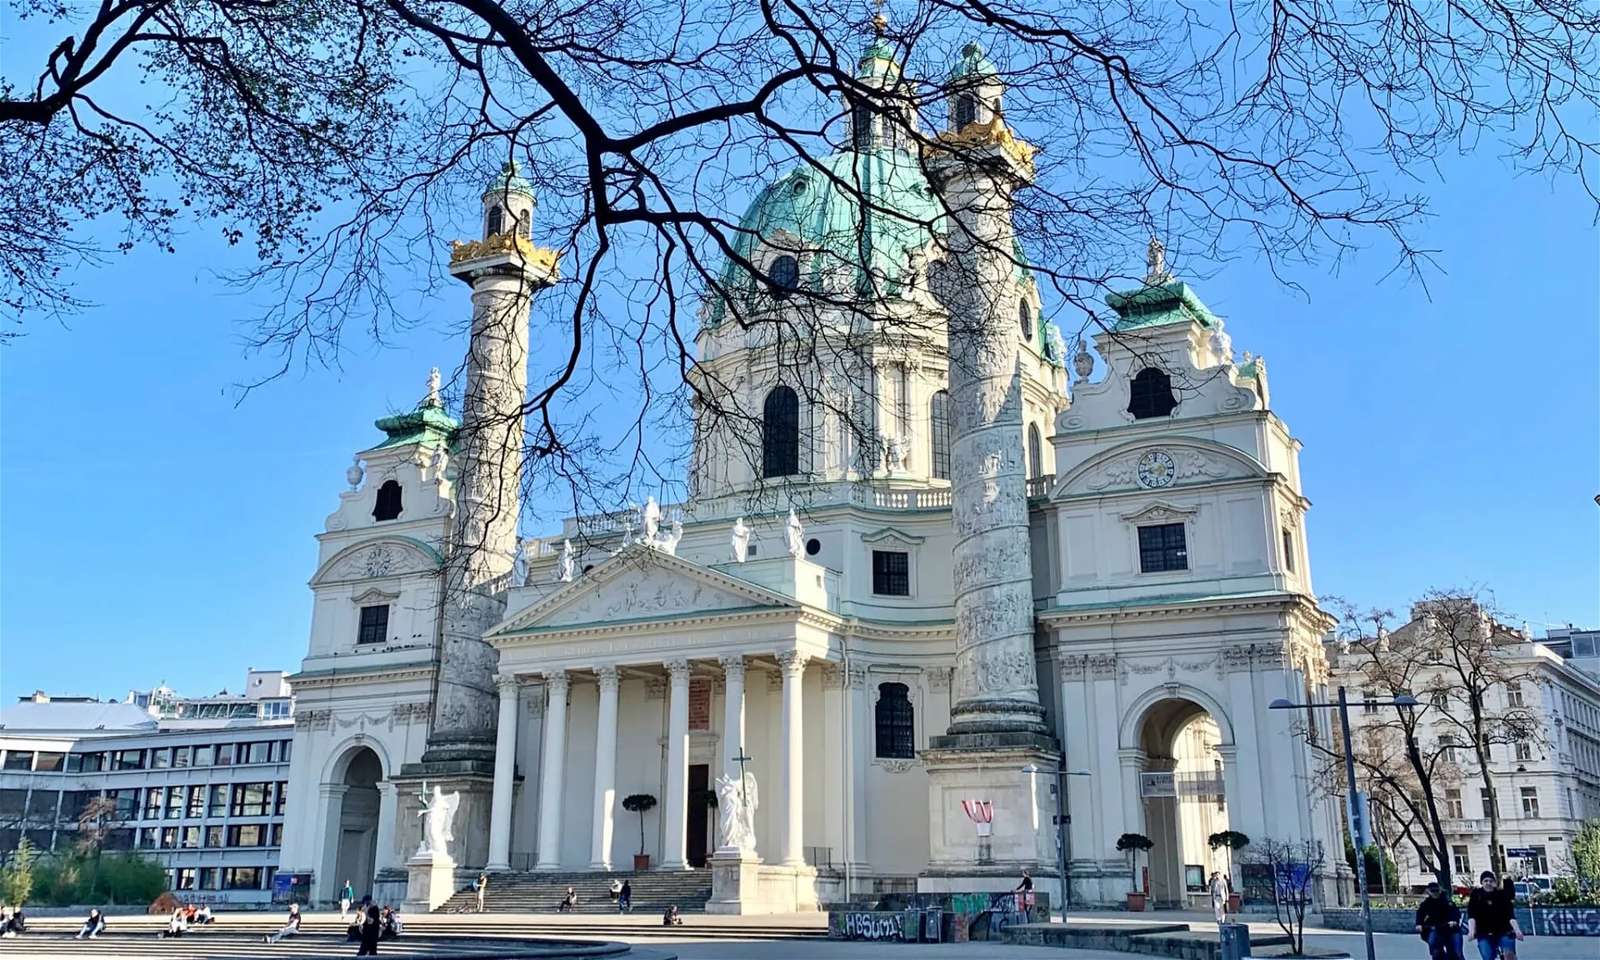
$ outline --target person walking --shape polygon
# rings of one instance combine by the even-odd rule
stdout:
[[[622,881],[617,897],[618,913],[627,913],[631,912],[631,881],[626,879]]]
[[[1476,941],[1481,960],[1495,960],[1497,955],[1505,960],[1516,960],[1516,942],[1525,938],[1515,917],[1514,895],[1509,885],[1502,885],[1493,871],[1484,871],[1480,876],[1480,884],[1469,896],[1467,908],[1467,938]]]
[[[355,896],[355,892],[351,881],[347,879],[340,893],[340,912],[341,922],[348,922],[349,918],[348,916],[350,908]]]
[[[1231,893],[1231,886],[1229,880],[1217,870],[1211,873],[1208,883],[1208,887],[1215,920],[1220,925],[1226,922],[1228,904]]]
[[[1427,894],[1417,907],[1415,917],[1415,930],[1423,941],[1428,944],[1431,960],[1462,960],[1461,951],[1460,909],[1456,906],[1448,894],[1444,893],[1437,881],[1427,884]]]
[[[1014,891],[1018,912],[1028,913],[1032,910],[1034,903],[1034,884],[1029,871],[1023,870],[1021,879]]]
[[[480,873],[476,883],[476,892],[477,912],[481,913],[485,912],[485,898],[489,882],[489,878],[486,871]]]
[[[366,909],[365,917],[361,927],[359,939],[360,945],[357,952],[357,956],[377,956],[377,947],[382,936],[383,926],[381,921],[379,908],[375,905],[369,905]]]

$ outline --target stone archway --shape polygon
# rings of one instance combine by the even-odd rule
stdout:
[[[1226,851],[1211,851],[1207,841],[1211,834],[1229,829],[1222,752],[1224,733],[1217,719],[1197,701],[1176,694],[1153,701],[1145,710],[1137,726],[1138,746],[1145,760],[1138,787],[1145,834],[1156,843],[1148,855],[1148,885],[1152,904],[1176,908],[1206,900],[1205,883],[1212,869],[1227,870]]]
[[[326,815],[332,847],[323,860],[330,871],[323,886],[329,899],[336,899],[347,879],[354,888],[358,898],[372,891],[376,870],[378,832],[381,796],[378,786],[384,775],[382,760],[371,747],[358,746],[349,750],[334,767],[332,782],[328,786]]]

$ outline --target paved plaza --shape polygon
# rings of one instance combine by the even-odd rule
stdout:
[[[546,952],[528,937],[566,941],[565,956],[623,957],[627,960],[799,960],[812,957],[833,960],[952,958],[1056,958],[1060,960],[1127,960],[1134,955],[1117,952],[1017,946],[995,943],[908,944],[829,941],[816,936],[825,926],[825,915],[813,913],[758,917],[688,916],[682,930],[661,930],[657,918],[645,916],[522,914],[435,915],[412,922],[405,937],[380,944],[380,955],[410,958],[466,958],[563,956]],[[198,960],[269,957],[310,960],[354,955],[355,946],[339,936],[337,914],[307,914],[306,933],[274,945],[262,945],[259,932],[277,922],[276,914],[223,914],[216,926],[173,941],[158,937],[162,917],[113,917],[112,931],[98,941],[77,941],[70,938],[73,918],[41,918],[32,923],[30,935],[0,944],[0,955],[10,957],[163,958]],[[1595,938],[1529,937],[1518,956],[1526,960],[1592,960],[1600,951]],[[1070,913],[1068,921],[1115,923],[1185,922],[1199,935],[1215,936],[1217,926],[1203,914],[1164,912],[1141,914],[1087,911]],[[1364,960],[1364,947],[1361,933],[1308,927],[1307,951],[1317,955],[1342,954]],[[1426,960],[1426,952],[1414,936],[1375,934],[1376,960]],[[1263,935],[1279,932],[1271,920],[1250,920],[1252,930]],[[607,943],[627,946],[627,953],[604,949]],[[778,929],[789,931],[789,939],[770,939]]]

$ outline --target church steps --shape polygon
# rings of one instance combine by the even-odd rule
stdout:
[[[702,869],[681,871],[608,872],[604,871],[504,872],[491,875],[484,905],[489,912],[555,912],[570,885],[578,895],[577,913],[591,914],[616,913],[616,904],[610,898],[610,886],[613,881],[630,882],[633,911],[637,913],[658,912],[675,903],[683,913],[703,911],[711,895],[711,871]],[[436,914],[476,910],[476,892],[469,888],[458,892],[437,909]]]

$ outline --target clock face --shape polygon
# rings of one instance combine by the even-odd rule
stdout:
[[[1151,450],[1142,455],[1137,464],[1137,478],[1141,486],[1148,488],[1159,488],[1169,486],[1175,478],[1175,465],[1171,456],[1163,450]]]

